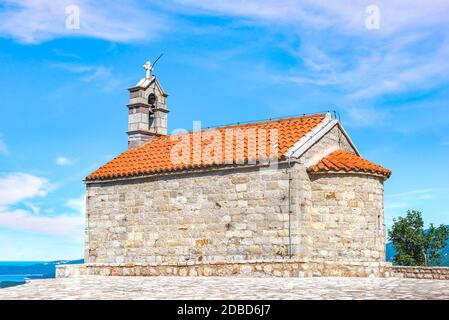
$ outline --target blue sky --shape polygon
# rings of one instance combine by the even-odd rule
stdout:
[[[423,210],[425,222],[449,223],[449,129],[449,4],[445,1],[290,1],[286,0],[232,1],[187,0],[183,1],[93,1],[7,0],[0,3],[0,260],[34,260],[75,259],[83,256],[84,188],[81,180],[94,169],[127,148],[126,136],[128,88],[144,76],[143,63],[165,53],[155,72],[169,95],[169,129],[191,128],[193,120],[200,120],[206,126],[337,109],[345,127],[363,156],[392,170],[394,175],[385,183],[385,210],[387,226],[391,225],[392,219],[410,209]],[[80,29],[66,28],[67,6],[73,4],[80,9]],[[366,28],[367,6],[373,4],[379,8],[379,29]]]

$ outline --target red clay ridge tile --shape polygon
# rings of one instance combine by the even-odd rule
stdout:
[[[342,171],[349,172],[360,172],[369,173],[377,175],[381,175],[387,178],[391,177],[391,171],[360,157],[354,153],[344,150],[340,149],[331,153],[322,159],[317,163],[309,167],[308,170],[311,173],[336,172]]]

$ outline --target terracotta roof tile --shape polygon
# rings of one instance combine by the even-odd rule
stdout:
[[[387,178],[391,176],[391,171],[360,157],[353,153],[343,150],[338,150],[331,153],[322,159],[317,163],[309,167],[308,171],[312,173],[331,172],[361,172],[374,174],[381,175]]]
[[[140,147],[133,149],[129,149],[88,176],[87,181],[158,173],[212,166],[229,164],[227,155],[234,164],[238,158],[246,163],[254,158],[272,158],[276,156],[280,158],[299,140],[322,122],[325,117],[324,113],[311,116],[306,116],[262,122],[229,126],[201,131],[201,139],[196,139],[198,132],[191,132],[153,138]],[[180,146],[180,141],[185,141],[191,151],[189,155],[184,155],[184,161],[173,161],[173,152],[178,149],[174,146]],[[216,132],[218,132],[217,139],[221,140],[221,147],[209,152],[212,158],[206,156]],[[276,141],[274,132],[277,132],[277,156],[270,152],[271,140],[274,145]],[[230,132],[234,129],[235,138],[228,144],[226,138],[226,132]],[[248,145],[248,140],[257,142],[249,145],[256,147],[249,150]],[[244,153],[237,152],[243,146]],[[266,139],[262,138],[266,131]],[[251,136],[250,132],[257,133]],[[202,152],[200,152],[200,143]]]

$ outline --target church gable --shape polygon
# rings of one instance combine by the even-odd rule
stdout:
[[[168,97],[168,94],[165,92],[157,78],[154,76],[150,77],[152,78],[144,78],[139,81],[136,85],[136,86],[131,88],[131,90],[134,89],[144,89],[147,94],[154,93],[161,96]]]
[[[331,121],[329,126],[325,128],[327,130],[321,130],[311,139],[303,144],[302,150],[300,152],[296,152],[295,156],[301,160],[305,167],[308,167],[316,163],[323,158],[333,152],[340,149],[350,152],[356,155],[361,155],[340,124],[336,122]]]

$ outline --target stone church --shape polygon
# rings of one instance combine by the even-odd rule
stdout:
[[[385,271],[384,181],[392,175],[390,171],[363,158],[334,114],[318,114],[246,123],[168,134],[168,95],[148,67],[146,76],[129,90],[130,96],[128,107],[128,149],[124,152],[89,175],[85,180],[87,188],[87,205],[85,255],[85,265],[57,269],[59,276],[69,276],[75,273],[113,275],[175,275],[318,276],[382,276]]]

